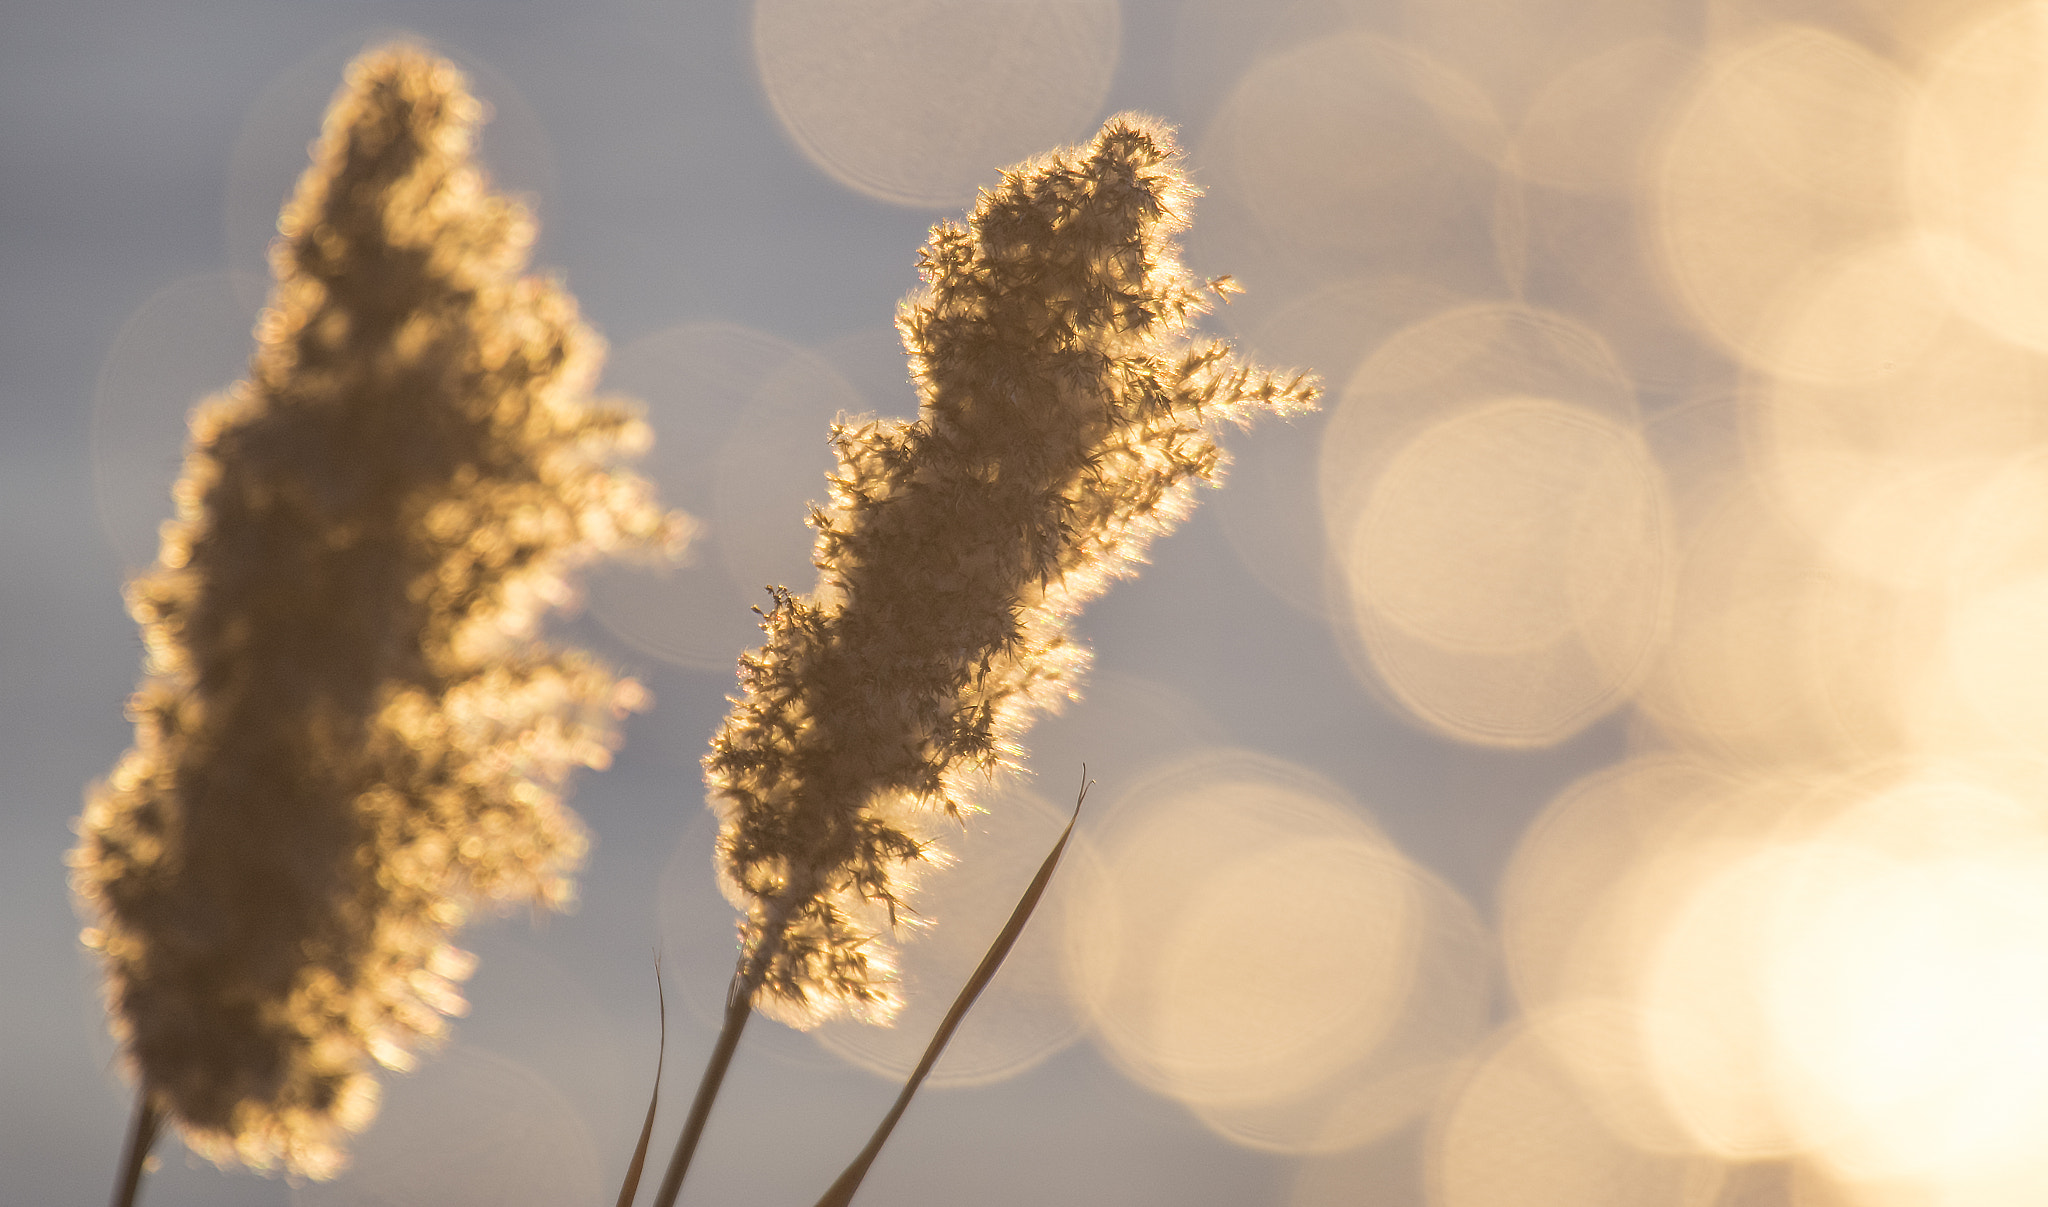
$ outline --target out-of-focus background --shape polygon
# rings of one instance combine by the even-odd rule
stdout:
[[[1230,482],[1079,622],[1097,657],[1085,698],[1031,733],[1030,780],[991,798],[920,899],[936,925],[903,943],[907,1012],[898,1028],[750,1029],[684,1198],[696,1204],[809,1203],[858,1147],[1090,774],[1080,845],[1029,936],[885,1151],[862,1198],[875,1203],[1520,1207],[2031,1204],[2048,1184],[2048,62],[2048,5],[1997,0],[650,0],[128,4],[11,0],[0,11],[0,1060],[0,1204],[94,1202],[109,1189],[128,1105],[62,867],[84,786],[115,763],[141,649],[120,586],[151,560],[190,405],[239,376],[265,290],[265,246],[345,63],[368,45],[410,36],[459,61],[492,111],[481,155],[539,214],[538,270],[562,276],[611,345],[604,388],[643,400],[657,437],[644,469],[707,533],[686,567],[601,571],[558,632],[631,670],[654,692],[611,770],[579,779],[574,802],[596,837],[575,914],[474,923],[470,1014],[415,1074],[385,1076],[385,1107],[341,1180],[305,1185],[197,1164],[172,1141],[144,1192],[150,1206],[610,1202],[654,1073],[656,952],[669,985],[668,1104],[688,1099],[731,964],[734,915],[715,892],[699,765],[766,583],[809,584],[804,502],[820,495],[833,416],[914,410],[891,320],[926,232],[1010,164],[1134,107],[1176,124],[1201,187],[1187,261],[1249,291],[1202,322],[1266,364],[1315,369],[1329,387],[1321,413],[1230,435]]]

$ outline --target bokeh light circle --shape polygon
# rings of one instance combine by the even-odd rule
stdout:
[[[1418,433],[1395,454],[1350,522],[1332,534],[1344,564],[1358,626],[1376,672],[1409,712],[1433,727],[1464,740],[1503,745],[1542,745],[1568,736],[1618,703],[1640,678],[1661,635],[1675,557],[1661,478],[1638,434],[1588,410],[1544,399],[1506,398],[1453,414]]]
[[[1427,1107],[1442,1080],[1482,1028],[1490,946],[1456,895],[1415,867],[1336,788],[1296,769],[1252,756],[1215,753],[1192,757],[1137,784],[1103,815],[1096,832],[1101,871],[1083,887],[1068,930],[1068,966],[1099,1043],[1117,1066],[1144,1086],[1187,1105],[1213,1129],[1240,1143],[1281,1152],[1335,1151],[1384,1135]]]
[[[1116,0],[1007,0],[973,5],[970,13],[948,0],[756,0],[752,30],[755,62],[768,97],[784,128],[813,163],[844,185],[876,198],[901,205],[935,207],[964,204],[1000,168],[1058,144],[1083,139],[1098,114],[1118,60],[1122,16]]]
[[[1612,1130],[1582,1094],[1579,1085],[1529,1025],[1511,1027],[1472,1069],[1434,1121],[1428,1158],[1430,1201],[1440,1207],[1633,1207],[1649,1203],[1710,1204],[1720,1186],[1720,1164],[1694,1156],[1646,1152]]]
[[[1907,170],[1915,215],[1937,237],[1930,258],[1960,309],[2002,337],[2039,351],[2048,351],[2048,221],[2041,202],[2048,193],[2048,154],[2043,151],[2043,131],[2048,128],[2048,4],[2035,2],[2006,5],[1969,24],[1935,54],[1912,119]]]
[[[1905,210],[1898,166],[1912,90],[1902,71],[1845,37],[1811,26],[1783,26],[1721,53],[1707,66],[1664,140],[1652,197],[1656,240],[1671,280],[1703,329],[1733,355],[1761,369],[1781,368],[1769,339],[1789,292],[1834,259],[1894,230]]]
[[[1413,272],[1475,292],[1495,281],[1486,236],[1492,168],[1481,152],[1496,153],[1506,138],[1498,117],[1478,90],[1416,50],[1363,30],[1349,30],[1267,55],[1244,73],[1202,138],[1200,158],[1219,193],[1248,210],[1257,228],[1284,254],[1312,271]]]

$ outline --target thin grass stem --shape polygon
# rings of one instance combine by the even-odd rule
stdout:
[[[616,1207],[631,1207],[643,1171],[658,1107],[661,1078],[665,1061],[665,992],[660,972],[660,961],[658,953],[655,962],[660,1030],[659,1034],[657,1068],[649,1105],[638,1141],[622,1184]]]
[[[673,1207],[744,1028],[753,1013],[752,1000],[766,974],[781,943],[781,928],[772,928],[736,971],[728,991],[724,1022],[652,1207]]]
[[[135,1207],[149,1153],[157,1137],[162,1117],[146,1083],[138,1087],[136,1107],[126,1142],[119,1179],[111,1203],[112,1207]]]

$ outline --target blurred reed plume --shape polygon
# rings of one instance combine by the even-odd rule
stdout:
[[[885,1018],[894,1005],[884,930],[902,917],[910,871],[935,855],[928,835],[935,818],[960,816],[977,784],[1014,762],[1030,715],[1071,695],[1087,654],[1067,636],[1067,618],[1139,559],[1150,539],[1188,511],[1194,481],[1214,479],[1225,457],[1208,430],[1213,422],[1308,408],[1318,391],[1312,380],[1240,366],[1225,343],[1189,340],[1186,326],[1207,305],[1202,287],[1180,263],[1175,242],[1194,196],[1168,129],[1142,116],[1113,117],[1090,143],[1019,164],[981,196],[966,225],[938,224],[920,258],[926,287],[903,304],[897,320],[922,402],[916,422],[843,422],[831,432],[840,462],[828,506],[813,511],[819,584],[808,598],[776,588],[763,646],[741,658],[741,694],[704,763],[722,824],[717,859],[728,897],[747,914],[739,987],[766,1013],[801,1026],[843,1009]]]
[[[103,955],[113,1026],[139,1081],[139,1121],[161,1111],[209,1158],[326,1177],[376,1108],[370,1060],[400,1069],[465,1006],[456,988],[471,963],[448,939],[479,900],[563,905],[588,840],[560,796],[573,767],[606,765],[616,718],[646,695],[583,655],[538,640],[541,614],[571,599],[568,573],[599,554],[679,548],[687,521],[661,512],[644,482],[606,466],[650,437],[633,415],[587,396],[603,349],[559,284],[522,277],[534,226],[518,202],[492,194],[469,156],[481,111],[456,68],[415,48],[394,45],[352,64],[272,248],[276,283],[247,380],[194,411],[188,455],[156,566],[130,584],[129,606],[147,641],[146,677],[130,704],[136,744],[90,794],[72,859],[74,888],[93,920],[85,939]]]

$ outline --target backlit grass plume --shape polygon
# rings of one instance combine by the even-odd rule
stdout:
[[[86,939],[103,954],[114,1026],[146,1098],[203,1154],[322,1177],[337,1168],[341,1142],[375,1111],[371,1059],[398,1069],[464,1005],[455,987],[470,962],[448,939],[478,899],[563,904],[587,838],[559,795],[572,768],[605,764],[616,717],[643,694],[586,657],[539,643],[540,614],[568,598],[567,573],[601,552],[678,544],[684,521],[660,513],[642,481],[607,469],[608,459],[648,438],[636,418],[587,398],[602,347],[559,285],[522,276],[533,226],[518,203],[491,193],[469,156],[480,109],[454,67],[415,49],[393,46],[355,62],[279,228],[274,289],[247,380],[194,412],[188,456],[156,566],[130,586],[129,605],[147,640],[147,676],[131,702],[136,744],[89,797],[73,859],[75,889],[93,920]]]
[[[1192,483],[1215,477],[1224,456],[1209,432],[1218,421],[1309,406],[1314,384],[1238,365],[1226,344],[1188,339],[1187,324],[1207,301],[1173,243],[1194,197],[1167,129],[1129,114],[1112,119],[1089,144],[1020,164],[980,198],[966,225],[939,224],[920,258],[926,288],[905,302],[897,319],[922,401],[917,421],[840,424],[831,435],[840,459],[828,506],[813,511],[819,584],[808,598],[778,590],[764,620],[765,644],[741,659],[741,694],[705,760],[714,805],[723,819],[717,858],[728,895],[745,911],[743,978],[763,1011],[801,1025],[845,1007],[879,1017],[894,1005],[883,930],[905,903],[906,873],[928,854],[933,819],[958,815],[975,785],[1013,761],[1030,714],[1070,695],[1086,653],[1069,639],[1066,620],[1190,506]]]

